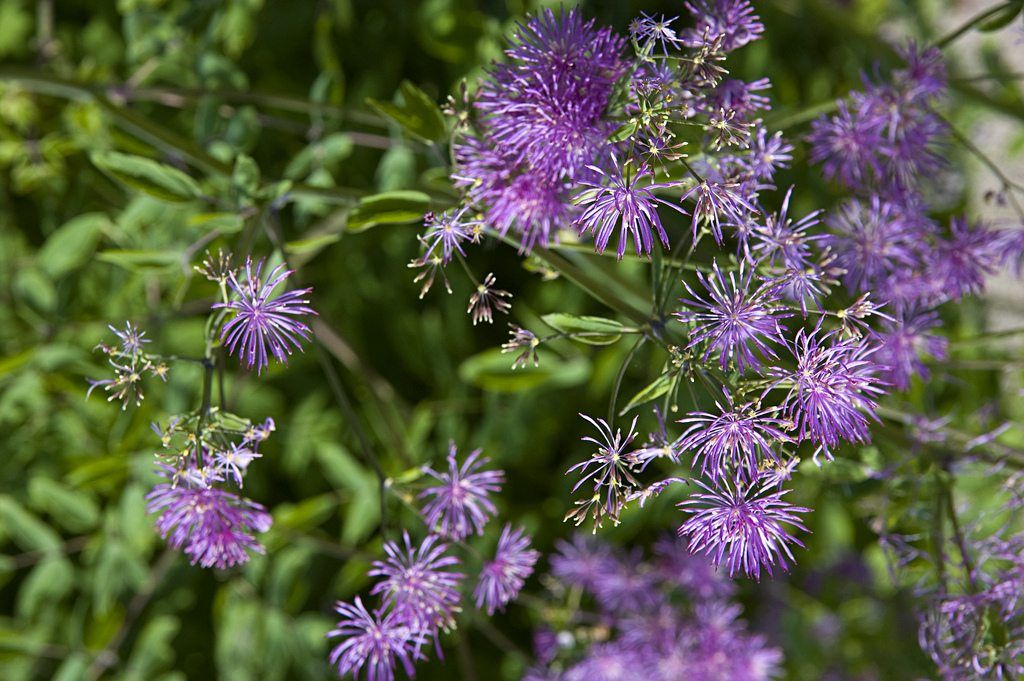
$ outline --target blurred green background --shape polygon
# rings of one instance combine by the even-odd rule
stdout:
[[[0,679],[325,679],[332,603],[366,588],[365,568],[380,550],[377,480],[358,458],[358,441],[337,411],[314,350],[257,378],[239,371],[226,377],[229,408],[254,420],[272,415],[279,427],[249,474],[246,494],[269,507],[275,518],[266,556],[228,573],[192,568],[156,536],[144,507],[157,440],[148,424],[196,407],[200,372],[176,365],[167,384],[150,384],[143,406],[123,412],[97,395],[86,401],[87,377],[104,377],[103,360],[89,350],[107,336],[106,323],[137,322],[162,352],[201,353],[204,317],[212,290],[181,263],[218,244],[267,255],[273,247],[251,223],[272,219],[287,240],[333,339],[328,348],[388,475],[443,458],[448,440],[483,450],[508,472],[500,516],[525,524],[545,552],[572,528],[559,522],[570,502],[564,470],[582,456],[580,411],[601,414],[627,347],[560,346],[534,387],[496,392],[487,359],[465,361],[504,342],[507,320],[473,328],[464,312],[469,283],[456,276],[451,297],[438,287],[421,302],[406,263],[417,255],[416,224],[382,226],[356,234],[343,229],[353,193],[418,187],[444,198],[443,152],[404,137],[364,105],[368,97],[388,101],[405,78],[440,102],[500,55],[503,34],[534,2],[348,0],[119,0],[0,1],[0,552]],[[886,457],[884,438],[878,449],[849,453],[849,462],[800,475],[794,498],[816,509],[794,573],[760,583],[740,583],[747,618],[785,652],[789,679],[913,679],[933,676],[917,644],[912,598],[891,584],[871,521],[881,504],[869,467]],[[740,78],[771,77],[776,120],[796,139],[808,110],[860,85],[860,71],[893,63],[879,36],[936,36],[949,2],[780,0],[755,3],[767,27],[766,38],[730,57],[729,68]],[[127,189],[97,169],[89,154],[112,149],[148,156],[189,171],[238,218],[210,217],[202,202],[169,203]],[[508,249],[487,246],[472,254],[476,272],[491,272],[516,296],[510,321],[529,326],[551,311],[603,313],[563,282],[545,283]],[[986,105],[1012,117],[1024,108],[1018,87],[1010,81],[959,92],[951,104],[953,120],[970,127]],[[480,679],[519,677],[523,663],[494,645],[473,616],[448,641],[466,638]],[[671,497],[605,531],[616,543],[648,542],[680,522]],[[306,188],[283,210],[247,198],[248,180],[231,170],[238,153],[254,158],[265,182],[286,178]],[[988,403],[1008,389],[994,371],[944,374],[943,402]],[[800,211],[836,201],[798,147],[794,166],[778,183],[798,185]],[[683,14],[680,2],[585,3],[584,12],[623,31],[636,12]],[[516,604],[492,623],[527,650],[538,613]],[[986,180],[951,178],[940,209],[962,210]],[[995,41],[974,51],[964,69],[1005,70]],[[419,679],[446,679],[462,674],[452,652],[447,663],[421,664]],[[660,367],[638,361],[626,378],[635,393]],[[982,327],[985,309],[951,320],[953,335]],[[392,499],[387,531],[413,523]],[[226,236],[204,244],[214,223]],[[624,264],[623,277],[641,277],[641,269]]]

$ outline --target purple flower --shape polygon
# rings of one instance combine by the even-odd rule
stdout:
[[[592,645],[584,658],[566,671],[562,677],[562,681],[635,681],[637,677],[637,670],[644,668],[644,658],[639,648],[615,642]]]
[[[821,334],[820,324],[812,331],[798,330],[791,349],[798,364],[794,372],[778,372],[782,377],[775,385],[786,383],[791,387],[785,401],[786,414],[796,423],[798,438],[821,444],[826,453],[842,439],[852,442],[869,442],[868,417],[874,418],[875,401],[882,392],[881,381],[874,375],[881,369],[871,356],[878,349],[862,338],[840,338],[836,331]]]
[[[653,235],[655,231],[664,248],[669,248],[669,240],[657,212],[657,204],[668,206],[681,213],[686,214],[681,208],[654,195],[655,189],[673,186],[673,183],[652,183],[653,177],[645,164],[632,173],[629,164],[624,170],[614,160],[615,172],[609,175],[596,166],[587,166],[602,179],[596,182],[582,180],[578,183],[588,188],[577,194],[573,200],[584,209],[574,223],[580,233],[593,232],[596,252],[603,253],[607,247],[612,234],[619,228],[617,258],[623,258],[630,235],[633,240],[636,254],[650,255],[653,248]]]
[[[921,242],[921,234],[898,206],[873,195],[869,204],[854,200],[847,201],[827,222],[835,233],[827,242],[835,249],[837,265],[846,270],[845,282],[850,291],[870,291],[892,272],[915,267],[919,261],[917,251]]]
[[[451,442],[448,458],[448,472],[437,472],[427,466],[423,471],[441,483],[425,489],[419,495],[419,499],[431,499],[424,504],[422,511],[428,527],[433,528],[443,536],[458,541],[473,533],[482,534],[484,525],[488,522],[490,516],[497,515],[497,509],[489,498],[490,494],[499,492],[504,481],[504,472],[500,470],[479,470],[490,462],[489,458],[481,456],[482,450],[478,449],[472,452],[460,466],[456,457],[457,449],[455,444]]]
[[[735,589],[733,583],[722,576],[703,555],[691,553],[682,539],[676,536],[669,535],[660,539],[655,543],[654,552],[657,558],[656,566],[663,579],[681,589],[685,596],[701,601],[720,600],[731,596]]]
[[[633,453],[644,469],[653,459],[664,458],[674,463],[678,462],[682,447],[680,439],[671,437],[667,432],[665,420],[660,408],[656,406],[653,410],[658,424],[658,430],[648,433],[648,441]]]
[[[874,360],[886,369],[886,379],[895,387],[901,390],[907,389],[913,376],[918,375],[927,380],[930,372],[920,357],[925,354],[937,359],[945,359],[948,341],[943,337],[928,332],[941,324],[938,313],[929,311],[903,311],[897,319],[885,322],[881,331],[876,334],[880,346]]]
[[[590,512],[598,525],[606,516],[616,523],[629,491],[641,485],[633,474],[639,469],[640,461],[634,452],[626,452],[626,448],[636,438],[636,416],[624,438],[620,429],[613,432],[611,426],[602,419],[594,419],[581,413],[580,416],[599,431],[600,439],[587,436],[580,439],[595,445],[598,449],[589,458],[568,468],[567,474],[577,472],[581,476],[573,488],[573,493],[586,483],[592,482],[594,495],[577,504],[577,508],[566,516],[566,520],[575,517],[577,527]]]
[[[249,561],[249,552],[263,553],[265,548],[252,536],[257,532],[266,532],[272,524],[272,518],[261,505],[226,491],[214,488],[199,488],[163,483],[156,486],[146,497],[149,502],[147,508],[150,513],[160,512],[155,527],[173,548],[183,548],[193,564],[199,563],[204,568],[215,567],[224,569]]]
[[[682,303],[700,311],[679,310],[675,316],[682,322],[695,324],[690,336],[689,348],[706,342],[705,361],[714,352],[719,352],[722,370],[734,359],[740,373],[747,368],[760,366],[760,360],[751,346],[767,357],[777,357],[766,341],[783,342],[782,331],[778,320],[785,315],[777,304],[779,297],[779,282],[764,282],[751,292],[754,273],[745,263],[741,263],[738,282],[736,272],[730,271],[728,280],[714,261],[712,277],[697,271],[697,277],[708,293],[708,299],[701,298],[685,283],[691,299],[682,299]]]
[[[966,295],[976,295],[984,289],[985,278],[996,271],[1001,256],[1000,245],[1002,236],[1000,232],[988,229],[983,223],[970,224],[965,217],[954,217],[950,224],[950,237],[938,243],[930,263],[935,279],[942,282],[942,290],[947,297],[956,299]]]
[[[261,455],[245,446],[233,443],[228,447],[213,454],[213,464],[224,479],[231,477],[240,488],[243,484],[243,477],[250,463]]]
[[[308,296],[312,289],[288,291],[276,297],[271,297],[275,289],[285,281],[292,272],[279,265],[270,272],[264,282],[261,278],[264,261],[260,260],[254,268],[250,257],[245,263],[245,276],[241,283],[233,271],[229,276],[229,283],[237,298],[227,303],[216,303],[211,307],[233,310],[236,314],[222,327],[221,340],[232,354],[236,354],[249,368],[256,367],[259,374],[268,364],[268,350],[280,362],[285,363],[293,348],[301,350],[301,340],[309,340],[310,330],[298,317],[317,314],[308,304]]]
[[[825,235],[808,233],[820,222],[821,210],[813,211],[795,222],[788,214],[793,187],[789,187],[778,213],[764,213],[764,226],[757,226],[752,231],[752,235],[757,241],[752,250],[753,260],[758,263],[765,260],[772,265],[780,264],[786,268],[799,269],[806,269],[811,262],[812,248],[816,241],[827,239]]]
[[[637,45],[641,54],[646,55],[652,54],[656,45],[660,45],[662,54],[667,55],[674,49],[679,49],[683,43],[671,25],[678,17],[666,18],[663,14],[658,18],[652,15],[641,12],[640,16],[634,19],[630,24],[629,31],[633,40]]]
[[[808,513],[809,509],[792,505],[782,499],[787,492],[764,487],[759,490],[753,487],[744,492],[725,483],[720,489],[711,488],[698,481],[693,481],[706,491],[695,495],[678,505],[691,516],[679,529],[680,536],[689,536],[689,547],[692,552],[702,552],[710,557],[715,568],[726,562],[731,577],[738,571],[759,580],[762,569],[771,574],[777,562],[784,570],[793,558],[789,544],[804,546],[783,525],[788,525],[803,531],[807,531],[797,514]]]
[[[864,116],[857,112],[851,112],[845,102],[841,101],[837,105],[838,113],[831,117],[822,117],[812,122],[811,131],[806,140],[811,144],[810,161],[817,163],[823,162],[823,170],[826,177],[837,180],[854,189],[863,187],[867,181],[882,171],[877,155],[883,141],[882,132],[884,120],[875,116]]]
[[[751,144],[747,154],[743,159],[752,179],[758,181],[771,182],[778,168],[788,168],[792,160],[793,146],[783,138],[781,132],[777,132],[769,137],[766,127],[758,127],[757,132],[751,139]]]
[[[602,577],[594,584],[594,591],[597,601],[606,612],[614,614],[624,612],[647,612],[656,608],[663,600],[663,595],[659,589],[657,573],[649,568],[642,559],[641,552],[637,549],[624,556],[610,560]]]
[[[510,323],[510,340],[502,345],[501,353],[519,352],[512,364],[513,369],[523,367],[532,360],[534,367],[538,366],[538,359],[537,348],[541,342],[534,333],[516,325]]]
[[[506,524],[502,531],[493,560],[484,563],[474,594],[477,608],[486,608],[488,615],[493,615],[496,610],[504,610],[504,606],[516,597],[533,571],[535,564],[540,556],[539,552],[530,548],[530,539],[521,528],[513,530],[510,524]]]
[[[599,583],[610,571],[615,569],[616,565],[612,551],[607,544],[598,542],[595,538],[581,534],[576,534],[571,543],[563,540],[558,540],[555,545],[557,553],[551,556],[550,561],[552,574],[567,585],[580,587],[593,592]]]
[[[519,26],[507,51],[508,63],[495,66],[480,88],[475,107],[478,114],[477,129],[454,142],[455,170],[452,177],[456,185],[465,189],[470,200],[484,207],[487,222],[503,234],[514,228],[520,235],[525,252],[537,244],[548,245],[558,226],[569,222],[574,214],[568,199],[568,185],[587,173],[586,164],[602,165],[607,159],[607,138],[616,125],[605,115],[615,84],[626,68],[621,53],[625,42],[608,29],[598,29],[574,10],[559,14],[547,9]]]
[[[463,217],[468,210],[467,206],[457,210],[444,212],[439,216],[430,212],[423,217],[427,231],[420,239],[426,250],[419,260],[426,262],[437,250],[443,263],[448,264],[456,252],[465,255],[461,242],[477,239],[483,223],[478,220],[464,220]]]
[[[447,554],[448,545],[440,541],[436,535],[428,535],[418,547],[413,548],[408,532],[403,531],[404,548],[393,541],[384,542],[384,550],[388,557],[385,561],[374,561],[368,575],[384,578],[370,590],[374,595],[383,593],[394,608],[394,612],[399,615],[413,628],[424,631],[440,628],[449,629],[454,625],[454,618],[459,609],[460,593],[459,586],[464,574],[446,569],[459,564],[459,559]]]
[[[684,33],[685,42],[689,47],[697,46],[710,42],[719,42],[722,50],[729,52],[758,39],[764,31],[764,26],[755,13],[748,0],[691,0],[683,4],[695,19],[695,26]]]
[[[754,212],[754,207],[736,191],[739,185],[735,183],[721,183],[703,178],[683,194],[680,200],[685,201],[691,197],[695,200],[691,223],[694,241],[697,239],[698,225],[702,222],[708,226],[717,243],[721,244],[722,238],[721,221],[724,216],[727,220],[742,221],[745,211]]]
[[[941,51],[936,47],[930,47],[922,49],[915,42],[911,42],[898,51],[906,64],[905,68],[894,72],[894,79],[907,93],[912,100],[923,100],[927,101],[943,94],[947,87],[947,72]]]
[[[367,681],[394,681],[396,664],[401,663],[408,677],[412,677],[414,673],[413,660],[419,656],[419,650],[425,642],[423,633],[411,628],[397,612],[376,610],[371,615],[357,595],[353,604],[337,602],[334,609],[343,617],[328,634],[328,638],[343,637],[342,641],[331,650],[330,665],[337,665],[339,676],[350,674],[356,679],[365,667]]]
[[[467,310],[467,314],[471,314],[471,318],[474,326],[480,321],[484,321],[488,323],[493,323],[493,310],[507,314],[512,305],[505,298],[511,298],[512,294],[507,291],[495,288],[496,278],[490,272],[478,286],[471,296]]]
[[[692,412],[679,423],[689,424],[680,444],[681,449],[693,451],[693,464],[701,462],[701,474],[709,476],[716,483],[735,475],[741,480],[751,484],[759,478],[764,463],[779,464],[780,458],[773,448],[773,444],[794,442],[784,431],[791,425],[782,419],[772,417],[774,409],[758,409],[754,402],[726,409],[717,403],[720,413],[716,415],[704,412]]]

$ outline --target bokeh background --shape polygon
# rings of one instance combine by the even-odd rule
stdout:
[[[142,496],[153,483],[151,422],[196,406],[200,372],[176,365],[167,384],[152,385],[141,408],[123,411],[96,395],[86,401],[87,377],[103,377],[103,360],[90,349],[107,336],[106,324],[134,320],[162,352],[201,353],[204,317],[212,291],[182,263],[207,247],[230,243],[263,255],[273,250],[239,202],[237,222],[214,218],[227,237],[205,244],[211,219],[199,203],[168,203],[128,190],[97,169],[89,155],[114,148],[205,171],[206,181],[228,194],[245,182],[231,174],[231,160],[240,152],[254,157],[264,178],[289,179],[310,189],[294,204],[271,215],[290,244],[331,340],[327,347],[388,475],[441,459],[451,438],[465,450],[481,446],[507,473],[501,516],[525,524],[545,552],[573,529],[562,523],[571,485],[562,472],[583,454],[579,411],[602,413],[627,347],[559,347],[563,359],[541,374],[509,379],[492,357],[507,335],[505,321],[473,327],[464,313],[469,284],[457,278],[451,297],[437,288],[421,302],[406,263],[417,255],[416,224],[384,225],[358,233],[345,230],[348,192],[420,188],[444,196],[443,153],[406,138],[365,106],[366,98],[390,100],[403,79],[416,83],[439,102],[501,55],[502,36],[535,2],[354,0],[118,0],[0,0],[0,679],[325,679],[332,603],[366,588],[365,567],[380,551],[377,479],[360,461],[358,439],[338,413],[314,351],[257,378],[237,370],[226,377],[226,400],[234,412],[257,419],[272,415],[279,426],[247,478],[246,493],[274,512],[267,553],[239,571],[219,572],[191,567],[156,536]],[[788,679],[931,679],[931,666],[918,648],[912,594],[891,580],[872,522],[884,504],[874,472],[896,444],[881,438],[876,446],[800,476],[794,498],[813,508],[807,547],[792,574],[740,587],[750,625],[785,650]],[[885,41],[934,38],[983,5],[973,2],[870,0],[768,0],[756,2],[767,36],[729,59],[737,77],[772,79],[773,121],[797,139],[815,108],[861,84],[861,73],[895,63]],[[1016,78],[974,79],[976,74],[1024,71],[1024,32],[1018,24],[996,34],[975,34],[948,53],[955,78],[949,117],[1020,180],[1024,98]],[[548,311],[600,312],[570,287],[544,281],[505,247],[475,253],[477,271],[492,271],[516,296],[511,320],[526,326]],[[483,629],[492,625],[525,650],[541,612],[517,604],[488,624],[470,616],[450,640],[464,639],[479,679],[518,679],[523,661],[495,645]],[[969,404],[1022,418],[1020,362],[1008,370],[942,369],[939,403]],[[968,170],[942,179],[939,209],[1000,216],[987,171],[951,145],[950,166]],[[948,320],[952,336],[988,326],[1020,325],[1021,299],[1018,279]],[[645,544],[679,524],[670,496],[605,533],[618,544]],[[681,2],[584,2],[584,12],[623,31],[637,12],[683,14]],[[779,186],[798,186],[802,211],[836,200],[798,147],[794,170],[781,174]],[[465,674],[452,651],[447,661],[420,666],[419,679],[450,679]],[[659,370],[640,364],[626,378],[636,390]],[[392,501],[386,531],[412,523]],[[622,277],[641,276],[625,264]]]

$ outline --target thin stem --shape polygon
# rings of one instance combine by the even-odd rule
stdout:
[[[616,402],[618,397],[625,374],[634,357],[646,340],[647,336],[641,336],[632,347],[625,358],[621,367],[617,375],[609,403],[608,420],[609,424],[614,423]]]
[[[948,46],[977,25],[982,23],[1015,5],[1019,5],[1021,0],[1009,0],[1007,1],[982,11],[969,19],[963,24],[935,42],[934,46],[941,49]]]

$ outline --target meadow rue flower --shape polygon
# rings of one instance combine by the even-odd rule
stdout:
[[[877,375],[881,369],[872,356],[878,348],[861,338],[839,338],[837,331],[823,332],[820,322],[811,332],[801,327],[790,347],[797,364],[795,371],[775,370],[780,377],[776,385],[789,385],[789,391],[784,401],[785,414],[796,423],[796,437],[820,444],[828,456],[841,439],[851,442],[863,442],[869,439],[868,418],[874,418],[875,401],[883,393],[882,382]]]
[[[536,244],[547,245],[554,237],[555,226],[569,222],[568,183],[585,175],[585,166],[602,160],[607,137],[615,125],[604,116],[617,78],[624,73],[623,40],[608,29],[598,29],[574,10],[557,14],[549,8],[518,26],[507,51],[508,63],[495,65],[490,75],[482,83],[474,104],[478,128],[455,140],[452,148],[456,164],[452,180],[466,191],[472,202],[482,206],[487,222],[503,234],[514,229],[527,252]]]
[[[540,556],[539,552],[530,548],[530,538],[526,536],[522,528],[513,529],[510,524],[506,524],[502,531],[493,560],[485,562],[474,590],[474,596],[477,608],[485,608],[489,616],[497,610],[503,610],[506,604],[515,598],[523,587],[527,578],[532,574],[534,566]]]
[[[720,365],[723,371],[730,362],[734,362],[740,372],[749,367],[757,368],[761,362],[757,353],[766,357],[776,356],[768,342],[783,343],[782,330],[778,320],[787,315],[779,307],[780,288],[778,282],[764,281],[753,288],[754,270],[742,262],[738,273],[731,270],[726,276],[715,261],[709,277],[698,271],[696,275],[708,294],[706,299],[699,297],[685,281],[684,284],[691,298],[681,300],[684,308],[674,314],[681,322],[693,324],[688,349],[706,343],[705,360],[715,353],[720,355]]]
[[[840,101],[837,105],[838,112],[833,117],[824,116],[812,122],[810,135],[806,138],[811,145],[810,158],[812,162],[823,163],[823,171],[826,177],[840,182],[853,189],[863,188],[868,180],[882,172],[877,153],[882,143],[882,132],[885,121],[877,116],[863,116],[856,110],[851,111],[846,102]]]
[[[942,289],[947,296],[954,299],[979,293],[983,290],[986,276],[992,274],[997,270],[1001,254],[999,247],[1001,240],[1000,232],[990,229],[983,223],[970,223],[965,217],[954,217],[950,223],[950,238],[940,240],[930,259],[929,266],[934,272],[935,279],[942,283]]]
[[[264,549],[254,537],[256,533],[267,532],[273,521],[261,505],[226,491],[212,487],[193,487],[186,484],[163,484],[156,486],[147,496],[149,513],[161,513],[156,522],[157,529],[173,548],[183,548],[193,564],[224,569],[247,562],[251,552],[263,553]]]
[[[342,618],[326,636],[343,639],[332,649],[329,659],[331,665],[337,666],[338,674],[343,677],[351,673],[356,678],[365,671],[367,681],[394,681],[396,667],[400,664],[408,677],[414,676],[413,662],[419,655],[419,650],[425,642],[423,633],[409,626],[397,612],[385,610],[369,612],[357,595],[353,603],[337,602],[335,609]]]
[[[787,525],[798,530],[808,531],[798,516],[811,510],[791,505],[782,498],[788,492],[767,487],[757,488],[752,486],[744,490],[727,482],[718,487],[710,487],[698,481],[693,481],[705,491],[695,494],[678,506],[691,515],[679,529],[679,535],[688,537],[690,551],[707,554],[716,568],[725,562],[730,576],[740,571],[759,580],[762,570],[771,574],[776,564],[785,569],[793,558],[789,545],[804,546],[801,542],[791,535]]]
[[[512,305],[505,298],[511,298],[512,294],[507,291],[495,288],[496,278],[490,272],[478,286],[471,296],[466,312],[471,315],[474,327],[480,320],[489,323],[493,323],[493,312],[496,311],[507,314]]]
[[[836,254],[836,264],[846,270],[843,280],[851,292],[869,291],[877,286],[894,271],[915,267],[920,261],[918,250],[922,238],[914,223],[906,219],[902,211],[892,203],[873,195],[868,203],[852,200],[843,204],[827,221],[834,234],[828,241]]]
[[[502,353],[519,352],[512,364],[513,369],[522,367],[531,361],[535,367],[539,365],[537,350],[541,342],[534,333],[517,325],[510,324],[510,340],[501,346]]]
[[[597,525],[606,517],[616,522],[629,492],[641,485],[634,475],[640,466],[640,460],[634,452],[625,451],[636,436],[636,420],[635,416],[626,435],[619,429],[613,432],[612,427],[603,419],[594,419],[581,412],[580,416],[598,430],[599,439],[587,435],[581,439],[594,445],[598,449],[589,458],[568,468],[567,474],[576,472],[581,476],[573,488],[573,493],[588,482],[593,489],[593,496],[578,502],[575,510],[566,515],[566,520],[573,517],[577,526],[590,514]]]
[[[945,359],[948,343],[944,337],[929,332],[940,325],[941,321],[937,313],[933,311],[906,310],[901,312],[897,318],[883,322],[882,327],[877,333],[879,348],[874,360],[885,369],[886,380],[900,390],[905,390],[909,387],[911,379],[915,375],[927,379],[930,372],[922,357],[926,355],[938,359]]]
[[[774,416],[777,410],[773,408],[758,408],[754,402],[736,406],[729,404],[725,408],[716,403],[720,413],[692,412],[679,422],[688,425],[680,443],[681,450],[692,452],[694,466],[699,462],[701,475],[706,475],[716,482],[727,479],[734,475],[740,480],[751,483],[758,479],[763,463],[777,463],[781,460],[773,447],[778,443],[794,442],[785,431],[791,424]]]
[[[505,478],[502,470],[482,470],[491,460],[481,456],[482,450],[478,449],[472,452],[460,466],[458,461],[456,444],[450,443],[448,459],[448,470],[442,473],[425,466],[424,472],[436,480],[439,484],[428,487],[419,494],[419,499],[427,499],[422,509],[427,525],[445,537],[455,540],[460,540],[474,533],[480,535],[489,519],[498,513],[490,495],[500,491]]]
[[[651,255],[655,233],[666,250],[670,244],[657,211],[658,204],[668,206],[685,215],[685,211],[666,200],[656,197],[654,193],[656,189],[675,186],[671,183],[653,183],[653,176],[644,164],[635,169],[630,166],[620,167],[615,159],[613,172],[607,173],[595,166],[588,166],[600,180],[592,181],[582,180],[578,183],[587,188],[575,195],[574,201],[583,208],[583,213],[573,222],[581,234],[589,232],[594,234],[595,252],[604,253],[611,237],[618,227],[619,234],[617,257],[622,259],[630,236],[633,241],[636,255]]]
[[[694,0],[683,3],[696,22],[694,27],[685,32],[685,39],[688,46],[709,42],[716,42],[726,52],[733,51],[759,38],[764,31],[764,27],[748,0]]]
[[[455,614],[460,611],[459,587],[465,575],[447,569],[459,565],[459,559],[448,553],[448,545],[440,541],[436,535],[428,535],[419,546],[414,547],[407,531],[403,531],[403,546],[391,541],[385,542],[384,547],[387,559],[373,562],[367,576],[383,578],[371,589],[371,595],[384,594],[388,602],[392,604],[394,613],[401,617],[413,629],[428,631],[440,628],[449,629],[454,625]]]
[[[221,332],[221,339],[231,354],[236,354],[248,368],[256,367],[258,375],[269,363],[268,354],[284,364],[294,349],[302,350],[302,341],[309,340],[311,330],[300,318],[317,313],[309,306],[308,296],[313,289],[292,290],[273,296],[274,292],[293,273],[280,265],[272,269],[264,279],[262,275],[263,259],[254,264],[250,257],[246,262],[242,279],[235,271],[230,274],[228,281],[235,295],[228,303],[214,303],[213,308],[234,311],[234,316],[225,323]]]
[[[678,49],[682,43],[676,32],[671,25],[678,17],[667,18],[664,14],[659,17],[642,12],[639,16],[630,23],[629,31],[631,37],[638,46],[641,54],[648,55],[654,51],[655,46],[660,46],[662,54],[668,55],[673,49]]]
[[[722,183],[702,178],[682,195],[680,202],[693,198],[694,204],[691,223],[694,241],[697,239],[699,225],[703,223],[708,226],[716,242],[721,244],[723,239],[721,224],[723,217],[727,223],[731,220],[741,221],[746,211],[755,211],[754,207],[737,191],[739,183]]]
[[[557,552],[550,557],[551,572],[554,576],[568,585],[577,586],[590,591],[594,590],[601,579],[611,570],[615,569],[612,553],[609,546],[595,538],[580,534],[575,534],[570,542],[563,540],[557,540],[555,545]]]

